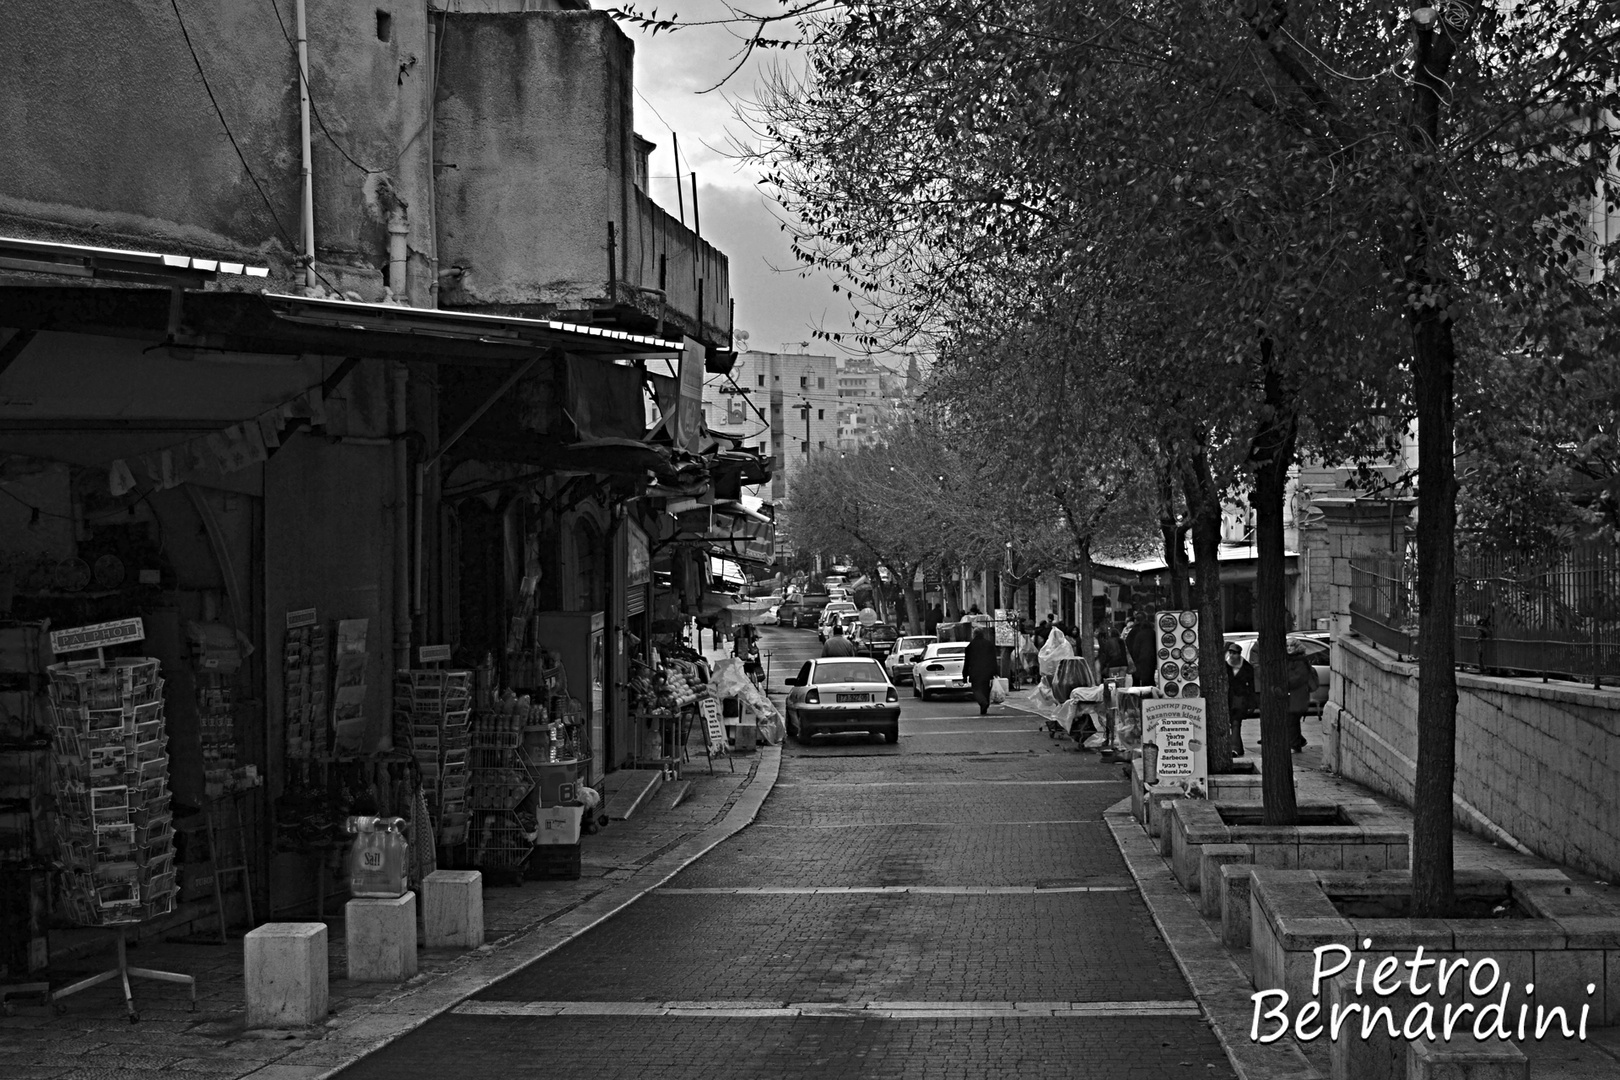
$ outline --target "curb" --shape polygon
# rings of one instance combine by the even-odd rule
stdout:
[[[1130,813],[1128,798],[1108,808],[1103,816],[1148,910],[1240,1080],[1323,1080],[1321,1073],[1311,1064],[1291,1038],[1264,1045],[1249,1039],[1252,985],[1226,951]]]
[[[630,876],[488,953],[473,953],[479,959],[387,1002],[354,1011],[353,1019],[329,1029],[323,1039],[245,1074],[241,1080],[327,1080],[497,982],[538,961],[633,904],[751,823],[775,784],[780,771],[781,747],[761,746],[757,770],[720,820],[661,854]]]

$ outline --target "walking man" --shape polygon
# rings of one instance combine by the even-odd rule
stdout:
[[[964,673],[968,680],[975,699],[979,706],[979,715],[986,715],[990,704],[991,684],[999,668],[996,648],[989,628],[980,627],[974,634],[965,652]]]
[[[835,622],[831,629],[831,634],[826,641],[823,648],[822,657],[851,657],[856,654],[853,645],[844,635],[841,622]]]

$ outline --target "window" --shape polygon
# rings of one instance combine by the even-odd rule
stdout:
[[[764,374],[759,374],[757,377],[757,384],[760,388],[765,386],[765,378]]]
[[[818,388],[825,389],[825,378],[817,378]]]
[[[874,683],[887,683],[887,678],[877,661],[867,659],[823,660],[815,665],[813,681],[818,685],[853,682]]]
[[[808,388],[808,376],[801,376],[800,381],[800,388]]]
[[[817,409],[817,420],[824,420],[825,418],[824,409]]]
[[[773,381],[779,382],[780,380],[780,375],[773,375]]]
[[[817,448],[824,451],[826,449],[826,445],[825,441],[820,441]]]

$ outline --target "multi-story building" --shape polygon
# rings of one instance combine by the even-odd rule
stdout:
[[[458,667],[484,666],[501,687],[537,688],[566,622],[589,782],[642,756],[646,736],[626,707],[630,662],[702,605],[713,514],[670,521],[685,500],[728,499],[763,477],[752,458],[704,440],[697,417],[703,375],[730,368],[730,294],[727,257],[646,195],[648,143],[634,134],[633,44],[608,15],[579,0],[384,0],[365,6],[322,0],[270,7],[131,0],[86,17],[70,5],[24,4],[7,20],[8,62],[0,76],[0,410],[0,571],[24,570],[0,613],[64,626],[139,617],[168,681],[170,788],[177,801],[202,806],[209,787],[198,717],[204,644],[229,642],[232,713],[222,727],[265,784],[246,798],[259,910],[318,909],[323,851],[275,847],[271,806],[303,784],[338,782],[328,763],[341,757],[373,777],[396,752],[390,699],[395,671],[424,663],[420,647]],[[310,676],[288,631],[317,625],[343,643],[345,680],[330,718],[289,687]],[[51,567],[73,567],[73,589],[55,587]]]
[[[786,498],[794,471],[816,454],[838,449],[838,409],[837,364],[833,356],[804,353],[750,351],[739,354],[728,377],[708,377],[705,388],[705,411],[710,428],[739,438],[775,463],[770,490],[758,493],[774,502]]]

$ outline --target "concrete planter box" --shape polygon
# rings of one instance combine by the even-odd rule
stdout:
[[[1247,761],[1235,763],[1234,767],[1242,771],[1209,776],[1210,801],[1229,804],[1259,804],[1261,800],[1261,777],[1255,764]],[[1143,759],[1138,757],[1131,761],[1131,813],[1144,828],[1150,827],[1147,817],[1149,805],[1146,794]],[[1155,829],[1149,835],[1159,835]]]
[[[1169,832],[1171,865],[1181,886],[1192,894],[1203,890],[1205,846],[1247,844],[1254,865],[1293,869],[1356,870],[1405,869],[1409,864],[1409,833],[1407,825],[1370,800],[1352,800],[1335,804],[1299,804],[1300,815],[1328,823],[1276,827],[1261,825],[1258,805],[1180,799],[1171,806],[1164,826]],[[1212,916],[1218,909],[1205,911]]]
[[[1354,950],[1350,975],[1364,959],[1369,980],[1378,962],[1392,956],[1404,965],[1422,945],[1425,960],[1469,960],[1463,979],[1486,957],[1498,965],[1501,981],[1487,997],[1468,995],[1455,977],[1443,999],[1432,989],[1426,997],[1433,1002],[1470,1002],[1477,1008],[1500,998],[1502,986],[1511,983],[1506,1022],[1516,1028],[1520,1004],[1529,1004],[1532,1028],[1538,1008],[1563,1008],[1571,1027],[1577,1027],[1582,1006],[1589,1006],[1588,1028],[1620,1026],[1620,909],[1554,869],[1514,871],[1457,871],[1458,898],[1505,899],[1518,908],[1522,918],[1465,918],[1433,919],[1345,917],[1334,900],[1361,902],[1403,898],[1410,894],[1410,871],[1347,872],[1255,866],[1250,872],[1251,949],[1256,990],[1281,989],[1288,993],[1290,1015],[1309,1000],[1316,947],[1341,944]],[[1369,989],[1360,1000],[1390,1006],[1400,1024],[1414,1001],[1409,991],[1376,1000]],[[1394,977],[1406,980],[1409,970],[1402,966]],[[1436,969],[1428,966],[1425,976],[1431,983]],[[1324,989],[1320,1004],[1326,1009],[1329,993]],[[1534,994],[1524,995],[1524,985],[1534,984]]]

